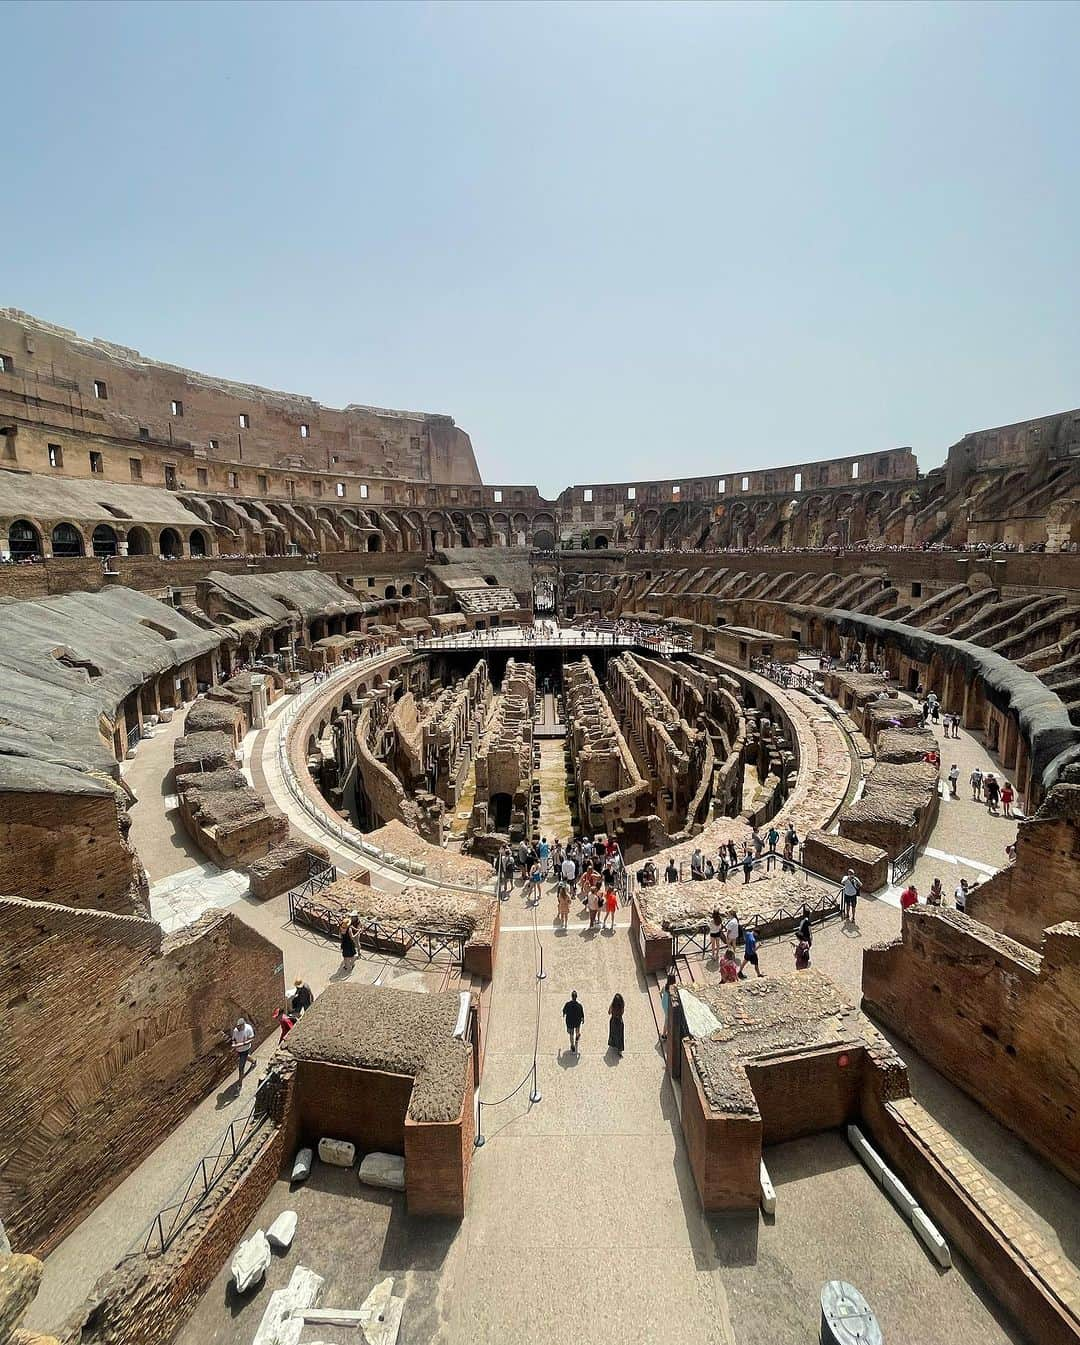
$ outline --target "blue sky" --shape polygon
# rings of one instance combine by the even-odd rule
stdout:
[[[278,4],[6,4],[0,7],[7,115],[0,156],[6,190],[0,233],[0,302],[176,363],[319,398],[449,412],[471,435],[487,481],[536,481],[550,493],[571,482],[722,471],[912,445],[927,469],[966,431],[1078,405],[1080,401],[1078,5]]]

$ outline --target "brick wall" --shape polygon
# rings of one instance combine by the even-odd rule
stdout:
[[[1053,816],[1053,811],[1064,799],[1080,796],[1079,786],[1057,786],[1040,814],[1021,822],[1017,832],[1015,861],[972,891],[967,908],[971,917],[1037,950],[1041,947],[1045,928],[1062,921],[1080,919],[1080,828],[1067,816]]]
[[[315,1146],[320,1138],[327,1136],[351,1141],[362,1154],[374,1150],[403,1154],[405,1119],[413,1086],[412,1077],[321,1062],[304,1060],[298,1062],[294,1092],[294,1123],[297,1142]]]
[[[269,1194],[287,1154],[285,1129],[280,1126],[268,1126],[223,1178],[204,1205],[162,1257],[149,1257],[139,1253],[99,1279],[86,1303],[73,1316],[62,1331],[62,1345],[166,1345],[186,1321],[232,1252]]]
[[[0,897],[0,975],[8,1006],[0,1063],[0,1202],[10,1236],[21,1250],[49,1250],[187,1114],[188,1110],[234,1069],[226,1034],[239,1012],[251,1019],[260,1040],[274,1025],[270,1016],[284,995],[280,950],[228,913],[211,914],[163,943],[160,926],[148,920]]]
[[[779,1143],[844,1125],[858,1114],[865,1055],[863,1048],[844,1046],[838,1048],[802,1053],[748,1068],[747,1073],[762,1119],[762,1143]]]
[[[1075,1080],[1078,1066],[1074,1008],[1080,1000],[1080,924],[1061,924],[1046,931],[1042,956],[953,910],[920,907],[905,912],[901,939],[863,952],[863,1006],[914,1046],[921,1055],[1075,1181],[1080,1179],[1080,1137]]]
[[[760,1200],[760,1163],[763,1127],[760,1117],[715,1116],[704,1095],[687,1041],[682,1046],[681,1076],[682,1124],[691,1168],[704,1211],[756,1208]]]
[[[115,794],[110,791],[102,794],[64,795],[49,793],[0,793],[0,854],[5,858],[0,887],[28,899],[45,901],[72,907],[91,907],[120,914],[145,914],[145,875],[124,835],[127,820]]]
[[[407,1117],[404,1132],[406,1167],[407,1204],[410,1215],[434,1215],[463,1219],[474,1147],[473,1066],[470,1054],[461,1113],[453,1122],[417,1122]]]

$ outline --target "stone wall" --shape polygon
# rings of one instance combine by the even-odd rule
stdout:
[[[48,1249],[142,1159],[235,1065],[227,1033],[241,1012],[254,1024],[258,1040],[274,1027],[270,1014],[284,1001],[281,951],[230,914],[215,913],[165,940],[159,925],[148,920],[0,897],[0,971],[8,1006],[0,1063],[0,1199],[9,1233],[19,1249]]]
[[[26,898],[75,907],[89,907],[118,914],[148,915],[147,875],[127,839],[130,823],[120,790],[104,783],[75,794],[47,792],[0,793],[0,852],[4,857],[2,888]]]
[[[1080,925],[1066,922],[1047,929],[1040,954],[952,909],[919,906],[904,913],[901,939],[865,950],[863,962],[863,1006],[916,1048],[922,1056],[1074,1180],[1080,1180],[1080,1127],[1077,1123],[1076,1077],[1080,1066],[1080,1050],[1075,1029],[1075,1007],[1080,996]]]
[[[1040,950],[1046,927],[1065,921],[1080,920],[1080,785],[1067,784],[1054,787],[1036,814],[1019,822],[1016,843],[1016,857],[1012,863],[972,890],[966,907],[970,917],[1032,948]]]

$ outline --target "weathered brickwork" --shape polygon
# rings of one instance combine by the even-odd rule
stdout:
[[[230,914],[208,915],[184,931],[163,940],[160,926],[149,920],[0,897],[0,971],[9,1007],[0,1060],[0,1197],[9,1234],[18,1249],[48,1249],[234,1067],[227,1032],[241,1012],[252,1022],[260,1039],[273,1027],[272,1012],[284,999],[280,951]]]
[[[1080,1179],[1080,1113],[1075,1082],[1080,1055],[1075,1028],[1075,1006],[1080,995],[1080,923],[1062,923],[1047,929],[1040,954],[951,909],[920,907],[905,912],[901,940],[865,950],[863,962],[863,1004],[935,1066],[1074,1180]]]

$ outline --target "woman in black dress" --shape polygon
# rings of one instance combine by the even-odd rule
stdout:
[[[609,1024],[608,1047],[616,1050],[621,1056],[624,1049],[624,1024],[623,1020],[625,1004],[621,994],[615,993],[609,1009]]]
[[[341,924],[340,943],[343,965],[347,974],[353,970],[357,953],[357,947],[352,928],[348,920]]]

